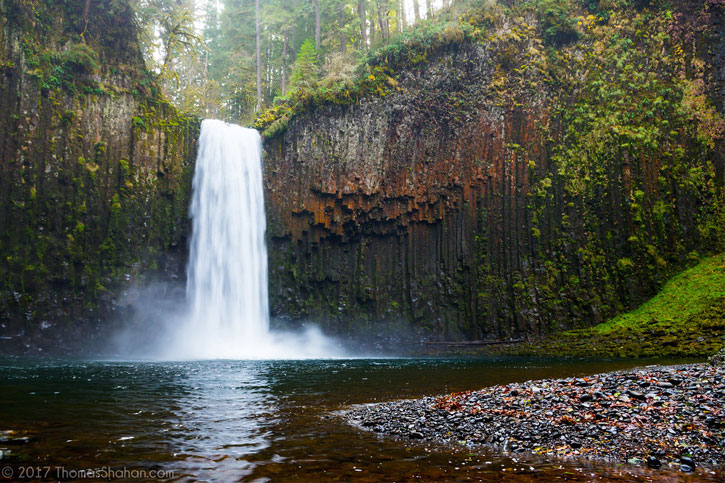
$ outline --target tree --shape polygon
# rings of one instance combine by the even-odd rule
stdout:
[[[256,111],[259,112],[262,108],[262,95],[261,72],[262,67],[261,62],[261,51],[260,36],[261,32],[260,9],[260,0],[255,0],[255,11],[256,33],[256,70],[257,96]]]
[[[315,46],[318,51],[321,45],[321,15],[320,0],[314,0],[315,14]]]
[[[345,29],[346,24],[345,11],[345,0],[339,0],[338,3],[339,25],[340,35],[340,52],[344,54],[346,52],[347,44],[347,37]]]
[[[367,48],[368,42],[367,30],[366,7],[366,0],[358,0],[357,7],[360,24],[361,40],[362,44],[361,48],[363,49]]]
[[[390,37],[390,33],[388,17],[388,12],[389,8],[388,4],[388,0],[376,0],[380,30],[382,37],[384,41],[388,41]]]
[[[205,13],[203,33],[203,39],[205,47],[204,54],[204,81],[206,82],[209,77],[210,57],[212,53],[219,50],[220,32],[218,18],[218,9],[217,0],[208,0],[206,4]]]
[[[312,39],[309,38],[302,43],[293,67],[293,72],[290,81],[290,86],[291,90],[298,90],[304,88],[310,88],[316,85],[318,76],[318,56]]]
[[[223,87],[222,91],[223,117],[238,122],[244,122],[251,119],[255,110],[257,101],[256,50],[256,4],[248,0],[224,0],[222,14],[220,21],[220,49],[212,54],[212,72],[216,81]]]
[[[400,19],[398,23],[398,31],[400,32],[407,27],[407,21],[406,17],[405,4],[404,0],[399,0],[398,10]]]
[[[199,52],[204,48],[202,40],[195,30],[194,23],[194,0],[139,0],[137,6],[138,21],[141,27],[141,44],[150,68],[160,74],[163,91],[173,100],[179,98],[181,92],[186,88],[186,84],[195,81],[190,71],[196,71],[199,60]]]
[[[87,24],[88,19],[89,11],[90,13],[91,0],[85,0],[84,8],[83,13],[83,19]]]

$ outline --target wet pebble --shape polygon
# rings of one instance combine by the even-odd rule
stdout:
[[[680,465],[681,463],[680,469],[685,472],[693,472],[696,466],[695,463],[691,458],[687,457],[681,457],[680,460]]]

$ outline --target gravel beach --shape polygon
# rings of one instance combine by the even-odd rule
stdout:
[[[652,468],[668,467],[690,472],[699,467],[725,467],[725,368],[701,364],[667,366],[655,366],[578,378],[537,380],[436,397],[357,406],[344,413],[347,422],[364,429],[417,442],[475,447],[485,445],[507,453],[533,453],[550,456],[596,458],[613,462],[646,465]]]

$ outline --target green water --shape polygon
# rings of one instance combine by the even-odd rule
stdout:
[[[68,478],[69,471],[99,468],[170,471],[173,479],[233,481],[504,481],[600,480],[643,481],[679,477],[674,473],[580,461],[547,460],[529,456],[500,454],[484,450],[434,448],[421,444],[414,446],[349,427],[333,413],[354,404],[438,394],[531,379],[582,375],[632,367],[643,362],[559,362],[509,359],[489,360],[437,360],[219,361],[166,363],[63,360],[17,360],[0,361],[0,431],[4,431],[0,467],[18,477],[30,467],[40,467],[40,476],[49,479]]]

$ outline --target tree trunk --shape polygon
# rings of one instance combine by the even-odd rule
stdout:
[[[91,0],[85,0],[85,3],[83,13],[83,19],[85,23],[87,23],[91,5]]]
[[[384,41],[389,40],[390,34],[389,35],[388,17],[388,13],[387,0],[377,0],[378,14],[380,29],[381,34]]]
[[[291,51],[290,60],[293,64],[296,59],[296,38],[297,28],[296,23],[298,19],[296,15],[295,15],[293,23],[291,27],[292,29],[292,34],[290,39]],[[297,0],[293,0],[293,12],[297,13]]]
[[[261,54],[260,35],[261,31],[260,12],[260,0],[255,0],[256,31],[256,70],[257,92],[256,112],[261,111],[262,105],[261,63]]]
[[[370,28],[369,36],[369,40],[371,47],[375,41],[376,31],[376,27],[375,16],[374,5],[371,14],[371,19],[369,23],[369,30]]]
[[[268,75],[267,80],[266,97],[273,100],[274,88],[276,83],[278,72],[277,68],[270,62],[266,62],[266,68]],[[270,31],[268,38],[269,45],[267,59],[274,59],[276,54],[276,48],[280,48],[279,44],[276,40],[276,35]]]
[[[432,14],[432,4],[431,0],[426,0],[426,18],[430,18]]]
[[[164,45],[164,58],[162,66],[164,67],[164,68],[169,66],[172,56],[171,42],[172,40],[170,35],[167,35],[166,38]]]
[[[418,22],[420,19],[420,9],[419,0],[413,0],[414,14],[415,22]]]
[[[368,44],[367,37],[367,32],[366,9],[366,0],[358,0],[357,6],[360,23],[361,36],[362,46],[363,49],[366,49]]]
[[[405,4],[404,0],[399,0],[399,12],[398,31],[401,32],[407,27],[407,20],[406,15]]]
[[[283,97],[287,95],[287,62],[288,40],[288,33],[289,32],[285,31],[283,42],[282,61],[281,84],[281,93]]]
[[[346,50],[347,41],[345,29],[345,0],[340,0],[338,5],[339,11],[339,17],[340,39],[340,52],[345,54]]]
[[[315,41],[316,49],[319,51],[321,44],[321,23],[320,0],[314,0],[315,12]]]
[[[211,96],[209,90],[208,76],[209,56],[209,49],[205,49],[205,56],[203,72],[203,101],[205,117],[211,117],[212,109],[211,100]]]

